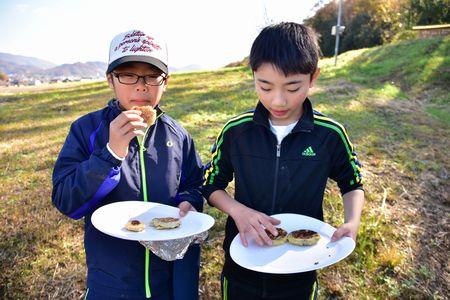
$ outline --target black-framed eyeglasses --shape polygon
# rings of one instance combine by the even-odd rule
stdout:
[[[145,85],[156,86],[160,86],[164,82],[167,77],[163,75],[147,75],[141,76],[136,74],[130,73],[113,73],[115,72],[111,73],[117,78],[120,83],[127,85],[132,85],[137,83],[141,77],[142,78],[143,78]]]

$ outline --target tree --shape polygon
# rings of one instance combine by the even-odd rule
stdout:
[[[343,0],[342,26],[347,26],[341,40],[340,49],[340,53],[348,50],[379,45],[391,41],[393,36],[404,27],[402,23],[403,19],[401,11],[409,0],[381,0],[377,1],[369,0]],[[319,36],[319,43],[322,51],[325,56],[331,56],[334,52],[335,37],[331,35],[331,27],[336,25],[338,5],[337,1],[331,1],[317,10],[315,15],[305,21],[306,24],[314,28]]]
[[[405,10],[404,18],[409,28],[416,25],[423,25],[446,24],[450,24],[450,0],[409,0]]]
[[[334,51],[334,39],[331,33],[331,27],[336,25],[337,15],[337,5],[334,1],[327,4],[318,10],[314,16],[304,21],[305,24],[313,28],[316,32],[318,36],[319,40],[319,44],[322,52],[324,56],[328,56],[333,55]]]
[[[8,81],[9,78],[8,77],[6,74],[0,72],[0,81]]]

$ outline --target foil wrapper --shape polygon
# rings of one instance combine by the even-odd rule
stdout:
[[[189,247],[194,244],[200,244],[207,240],[208,235],[208,231],[204,231],[204,232],[187,237],[178,239],[163,241],[139,241],[142,245],[148,249],[157,256],[166,261],[171,261],[183,258]]]

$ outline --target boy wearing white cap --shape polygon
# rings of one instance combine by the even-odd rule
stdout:
[[[87,114],[74,122],[56,162],[53,174],[53,185],[52,202],[64,214],[74,219],[85,218],[85,246],[87,266],[87,299],[198,299],[199,245],[191,246],[183,259],[170,262],[162,260],[137,242],[115,238],[99,232],[91,223],[91,214],[99,207],[113,202],[134,200],[151,201],[179,207],[181,218],[190,210],[202,210],[203,199],[199,190],[202,182],[202,163],[195,149],[193,141],[185,129],[161,110],[159,103],[168,83],[168,61],[166,45],[160,40],[144,31],[130,30],[116,36],[111,42],[107,76],[108,83],[115,95],[103,109]]]

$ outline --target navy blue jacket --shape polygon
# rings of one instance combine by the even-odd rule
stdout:
[[[121,296],[145,298],[145,272],[149,272],[149,283],[152,299],[197,299],[198,292],[199,246],[191,247],[185,259],[169,262],[161,260],[150,252],[149,270],[146,270],[145,257],[147,250],[137,242],[118,239],[102,233],[92,226],[91,215],[99,207],[116,201],[144,200],[140,158],[142,152],[144,159],[148,201],[176,206],[183,201],[189,201],[198,211],[202,211],[203,201],[200,191],[202,180],[202,165],[191,138],[184,128],[157,108],[158,117],[147,133],[141,153],[140,146],[136,138],[130,142],[128,155],[123,162],[112,156],[106,147],[109,137],[109,123],[122,113],[117,100],[112,99],[104,109],[87,114],[74,122],[54,167],[52,200],[55,206],[64,214],[74,219],[85,218],[85,247],[88,272],[87,277],[87,287],[106,297],[114,297]]]

